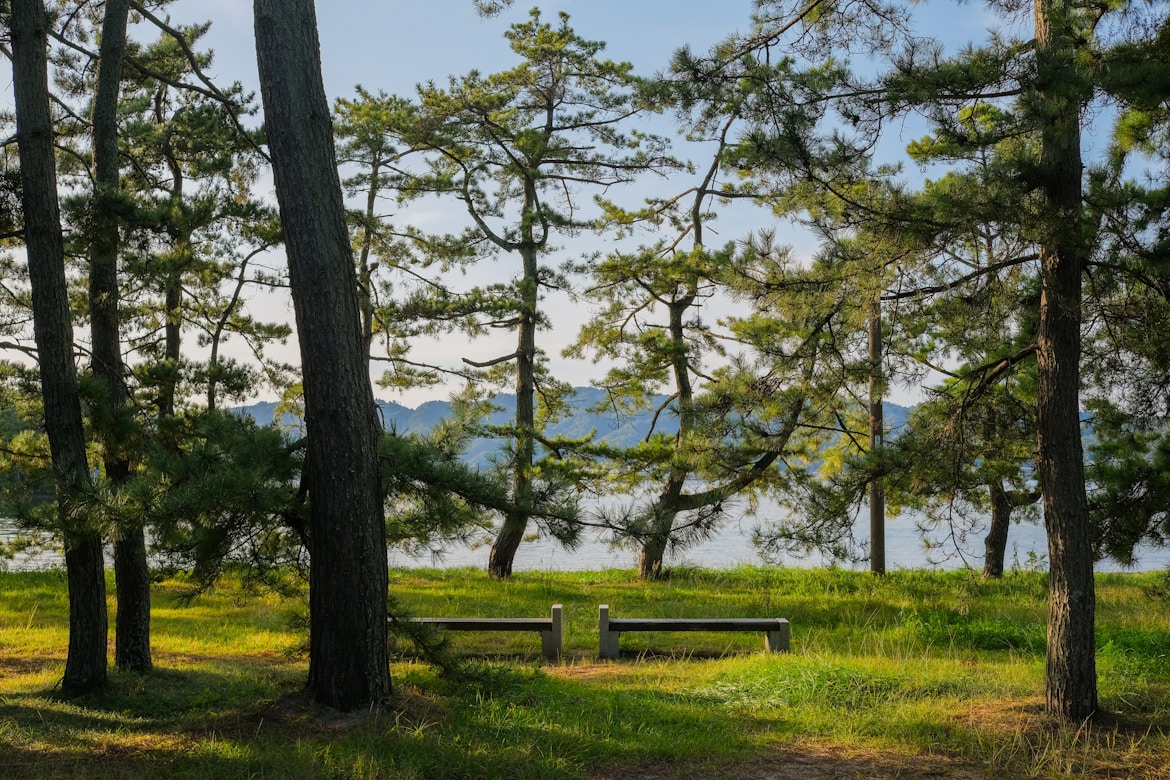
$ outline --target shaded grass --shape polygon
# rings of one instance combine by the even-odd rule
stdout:
[[[520,574],[502,583],[470,569],[393,572],[391,592],[412,614],[443,616],[544,616],[553,602],[565,605],[567,657],[559,664],[544,663],[535,634],[451,633],[456,651],[477,661],[478,675],[458,681],[415,659],[407,642],[394,664],[395,700],[381,712],[342,715],[314,707],[298,694],[306,674],[301,601],[248,594],[231,581],[188,604],[181,581],[157,585],[154,602],[155,673],[112,673],[108,692],[68,702],[53,691],[64,663],[66,605],[60,573],[0,574],[0,777],[334,778],[813,777],[849,776],[1070,777],[1170,777],[1170,604],[1165,574],[1099,575],[1098,658],[1102,703],[1111,714],[1081,728],[1057,725],[1042,714],[1046,581],[1039,573],[1017,573],[1000,582],[984,582],[966,572],[895,572],[881,579],[862,572],[744,568],[730,571],[683,570],[664,583],[637,583],[625,571]],[[597,661],[596,609],[607,602],[615,616],[787,616],[793,625],[793,653],[775,656],[761,652],[762,636],[732,633],[626,634],[618,662]]]

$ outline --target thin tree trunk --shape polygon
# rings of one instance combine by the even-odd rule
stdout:
[[[128,413],[128,400],[120,342],[118,260],[120,242],[117,204],[119,185],[118,134],[117,115],[129,9],[128,0],[106,0],[94,103],[92,108],[95,220],[91,239],[89,288],[93,374],[105,389],[98,433],[103,445],[103,458],[107,480],[118,486],[129,479],[130,465],[122,440],[123,428],[119,421]],[[146,671],[152,667],[150,643],[150,579],[142,527],[118,527],[114,540],[115,587],[117,596],[115,643],[115,665],[120,669]]]
[[[870,317],[868,331],[868,343],[870,366],[869,446],[872,453],[878,453],[884,445],[883,383],[882,368],[882,330],[880,296],[875,301],[874,314]],[[880,478],[876,478],[870,483],[869,496],[870,524],[870,567],[872,574],[886,574],[885,528],[886,512],[884,490]]]
[[[183,303],[182,281],[179,271],[167,275],[164,284],[165,325],[164,360],[168,367],[158,390],[158,414],[160,418],[174,417],[177,406],[178,373],[182,350],[182,330],[180,316],[180,309]]]
[[[680,426],[675,441],[676,452],[680,454],[688,439],[696,430],[699,424],[694,407],[694,393],[691,381],[684,318],[696,299],[692,291],[669,303],[669,319],[668,332],[673,348],[671,369],[675,385]],[[652,526],[650,535],[644,543],[639,563],[639,577],[645,579],[658,579],[663,576],[662,567],[665,550],[673,530],[674,521],[681,508],[680,503],[686,480],[690,473],[688,465],[677,459],[668,476],[667,481],[651,510]],[[696,235],[696,248],[701,238],[701,220],[696,212],[692,222]]]
[[[700,425],[694,405],[694,391],[690,373],[690,347],[686,338],[685,317],[690,308],[695,304],[698,279],[692,278],[682,295],[669,303],[669,335],[672,348],[671,373],[674,380],[679,418],[679,428],[675,441],[676,454],[681,455],[688,437],[696,433]],[[638,575],[641,579],[661,579],[665,574],[663,570],[664,556],[674,530],[674,522],[683,507],[683,491],[691,469],[683,460],[676,460],[663,489],[652,508],[652,529],[643,544],[639,560]],[[703,203],[720,168],[720,155],[715,155],[691,204],[690,223],[693,238],[692,249],[697,252],[703,249],[705,216]],[[720,139],[722,149],[734,120],[732,116],[723,127]]]
[[[375,312],[373,271],[370,260],[374,241],[374,226],[377,221],[377,201],[380,190],[381,156],[376,154],[369,173],[370,182],[365,205],[363,230],[358,261],[358,284],[359,308],[362,320],[362,339],[367,360],[371,354],[374,335]]]
[[[23,183],[22,202],[25,221],[25,236],[46,427],[57,484],[58,520],[63,530],[69,599],[69,643],[62,688],[67,695],[80,695],[101,689],[107,681],[107,623],[104,568],[101,537],[86,524],[84,506],[73,506],[84,499],[88,468],[73,352],[72,323],[65,272],[63,242],[61,233],[47,71],[47,14],[42,0],[12,0],[10,5],[14,97],[16,105],[17,137]]]
[[[514,448],[512,474],[512,509],[505,514],[503,525],[490,551],[488,570],[492,577],[505,578],[511,575],[515,554],[523,537],[533,510],[533,492],[532,471],[535,458],[535,340],[538,307],[537,248],[530,239],[521,250],[523,271],[516,357],[516,399]],[[525,214],[535,201],[534,193],[526,201]]]
[[[347,712],[379,705],[391,692],[387,634],[388,569],[377,450],[380,433],[362,340],[356,278],[336,162],[329,106],[323,87],[314,3],[310,0],[254,0],[256,47],[265,118],[284,233],[301,356],[308,439],[310,522],[310,663],[307,690],[315,701]]]
[[[1094,627],[1095,597],[1088,507],[1086,498],[1079,410],[1081,338],[1081,290],[1084,255],[1081,233],[1082,165],[1080,146],[1080,111],[1084,99],[1076,85],[1070,9],[1067,0],[1036,0],[1037,82],[1041,108],[1041,169],[1047,221],[1041,256],[1041,306],[1037,358],[1038,380],[1038,472],[1043,489],[1045,522],[1049,541],[1050,574],[1046,678],[1047,710],[1067,720],[1082,721],[1097,710]]]

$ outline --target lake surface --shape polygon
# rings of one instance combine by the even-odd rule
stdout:
[[[983,538],[986,528],[976,528],[962,541],[958,553],[952,541],[938,549],[928,550],[913,517],[908,515],[886,520],[886,569],[957,569],[966,566],[981,569],[983,564]],[[521,544],[514,561],[514,571],[584,571],[611,568],[632,568],[637,566],[638,552],[630,549],[614,549],[602,541],[588,540],[575,550],[566,550],[554,541],[540,539]],[[749,518],[730,523],[708,540],[691,548],[667,554],[664,566],[697,566],[707,568],[732,568],[739,565],[767,565],[750,542],[755,520]],[[1005,568],[1047,568],[1047,542],[1043,525],[1023,522],[1013,524],[1009,533]],[[487,566],[489,546],[451,549],[436,561],[430,556],[410,556],[400,552],[391,552],[390,564],[399,568]],[[1170,548],[1141,548],[1135,567],[1125,567],[1111,560],[1098,561],[1096,571],[1145,571],[1170,569]],[[814,555],[806,558],[786,557],[774,563],[794,567],[821,567],[834,563],[823,556]],[[868,541],[868,521],[867,517],[855,531],[859,541]],[[868,562],[837,561],[841,568],[869,569]],[[942,542],[940,532],[931,541]]]
[[[965,567],[982,568],[983,528],[973,529],[959,545],[959,554],[953,541],[938,550],[927,550],[913,516],[905,515],[887,520],[886,547],[887,570],[927,568],[953,569]],[[514,571],[576,571],[635,567],[638,552],[628,549],[615,549],[598,539],[589,539],[575,550],[566,550],[556,542],[547,540],[525,541],[519,548],[514,563]],[[707,568],[732,568],[739,565],[766,565],[750,542],[755,519],[747,518],[728,523],[710,539],[696,546],[667,554],[665,566],[699,566]],[[1005,566],[1024,569],[1046,568],[1047,546],[1042,525],[1024,522],[1013,524],[1010,532]],[[391,566],[399,568],[486,566],[489,548],[486,544],[474,547],[462,546],[448,550],[438,560],[429,555],[412,556],[393,549],[388,556]],[[1097,571],[1170,570],[1170,547],[1140,549],[1137,564],[1129,569],[1109,560],[1098,562]],[[62,566],[62,558],[58,549],[50,546],[30,554],[19,554],[11,560],[0,559],[0,569],[31,570]],[[783,558],[779,565],[802,567],[824,566],[833,563],[820,555],[804,558]],[[0,542],[10,541],[16,534],[10,521],[0,517]],[[843,568],[868,569],[868,562],[836,562]],[[856,532],[860,541],[868,538],[868,520]],[[935,533],[933,542],[940,541],[941,534]]]

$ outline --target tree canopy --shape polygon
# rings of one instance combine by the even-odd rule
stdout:
[[[240,82],[220,82],[206,24],[172,23],[169,3],[13,1],[2,8],[17,95],[0,180],[2,386],[4,507],[29,527],[53,529],[66,548],[72,615],[66,689],[82,692],[105,681],[104,540],[116,551],[117,666],[149,670],[149,564],[189,565],[204,584],[231,562],[248,561],[261,576],[307,565],[310,585],[310,690],[318,701],[348,710],[386,697],[386,543],[431,551],[474,534],[495,533],[487,568],[503,579],[530,528],[571,545],[588,531],[639,548],[641,577],[665,576],[667,553],[708,536],[734,511],[748,516],[766,500],[788,511],[759,521],[754,541],[764,556],[819,550],[884,566],[879,524],[859,540],[858,516],[867,503],[917,515],[925,533],[955,540],[984,528],[983,574],[1001,577],[1011,521],[1042,516],[1050,566],[1047,708],[1074,722],[1096,711],[1093,566],[1104,555],[1122,561],[1170,536],[1164,468],[1170,434],[1168,151],[1170,24],[1164,3],[990,3],[986,35],[946,49],[917,4],[868,0],[761,0],[713,46],[680,40],[670,61],[634,64],[606,57],[606,44],[534,9],[507,25],[499,50],[508,63],[388,91],[378,77],[326,102],[312,0],[289,5],[256,0],[256,31],[264,109]],[[591,363],[607,414],[645,426],[630,447],[604,442],[597,431],[554,437],[550,424],[577,414],[565,361]],[[391,391],[450,393],[458,412],[425,436],[386,431],[377,419],[371,381]],[[257,426],[230,408],[257,397],[279,397],[294,425]],[[477,472],[459,457],[477,436],[500,441],[495,470]],[[885,429],[881,400],[909,396],[916,407],[900,430]],[[503,391],[515,401],[512,419],[490,418]],[[508,16],[510,2],[483,2],[481,13]],[[282,352],[295,332],[300,358]]]

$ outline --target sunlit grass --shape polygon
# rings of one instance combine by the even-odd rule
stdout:
[[[456,652],[476,664],[477,675],[456,679],[413,657],[411,643],[402,641],[392,670],[397,693],[389,709],[347,717],[313,707],[297,695],[306,675],[302,599],[247,593],[233,579],[188,603],[182,581],[163,582],[154,589],[154,673],[111,673],[108,692],[68,702],[54,690],[63,669],[67,607],[60,573],[0,574],[0,778],[391,778],[714,776],[729,780],[766,774],[768,762],[825,761],[840,776],[859,774],[923,777],[968,772],[967,776],[1073,778],[1101,776],[1170,777],[1170,592],[1165,574],[1103,575],[1098,578],[1098,661],[1104,718],[1078,728],[1058,725],[1043,715],[1045,577],[1017,572],[999,582],[985,582],[966,572],[895,572],[881,579],[862,572],[744,568],[731,571],[680,570],[668,582],[638,583],[625,571],[578,573],[532,572],[502,583],[471,570],[394,571],[390,588],[402,607],[416,615],[544,616],[552,603],[564,604],[566,653],[562,663],[545,662],[534,634],[451,633]],[[626,634],[619,661],[597,660],[597,606],[606,602],[615,616],[786,616],[793,624],[792,653],[762,653],[762,636],[752,633]]]

